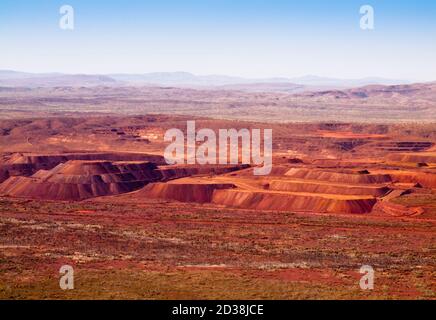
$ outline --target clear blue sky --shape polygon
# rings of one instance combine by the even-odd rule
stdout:
[[[373,76],[415,80],[436,80],[436,0],[360,0],[287,0],[157,0],[153,1],[43,0],[0,0],[0,69],[10,69],[35,72],[106,73],[120,72],[137,73],[160,71],[187,71],[199,74],[223,74],[255,77],[316,75],[349,78]],[[365,4],[373,5],[375,12],[375,31],[362,31],[359,27],[359,7]],[[59,9],[62,4],[72,5],[75,10],[75,31],[61,30],[58,26],[60,16]]]

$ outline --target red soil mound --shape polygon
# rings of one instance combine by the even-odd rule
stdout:
[[[92,197],[119,194],[136,190],[142,187],[149,182],[158,180],[160,176],[156,170],[156,166],[151,163],[136,163],[97,161],[71,161],[59,165],[53,169],[48,171],[44,170],[39,171],[31,177],[11,177],[5,181],[0,186],[0,194],[17,197],[21,197],[54,200],[81,200]]]
[[[365,195],[374,196],[378,197],[383,196],[388,193],[391,189],[385,186],[346,185],[342,184],[320,183],[301,180],[301,181],[274,180],[270,182],[269,189],[279,191],[302,192],[318,193],[327,194],[360,195]]]
[[[355,174],[341,173],[330,171],[313,170],[304,168],[291,168],[285,175],[294,178],[312,180],[317,180],[335,182],[350,184],[379,184],[391,182],[391,177],[386,174]]]
[[[138,195],[150,198],[156,198],[180,201],[183,202],[191,202],[206,203],[211,202],[214,191],[218,189],[227,189],[236,187],[232,184],[203,183],[153,183],[143,188],[138,194]]]
[[[66,201],[71,200],[77,201],[93,197],[118,194],[128,192],[140,188],[144,184],[137,182],[103,184],[72,184],[74,183],[67,184],[61,183],[41,182],[32,178],[26,177],[11,177],[0,186],[0,193],[8,196],[30,198],[35,199],[58,200]]]
[[[323,195],[290,193],[270,192],[257,192],[237,190],[216,190],[213,195],[212,203],[233,207],[260,210],[296,211],[309,212],[336,213],[370,213],[376,202],[376,198],[361,197],[363,198],[353,197],[330,197]]]

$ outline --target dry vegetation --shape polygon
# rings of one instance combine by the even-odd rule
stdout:
[[[133,298],[158,299],[201,298],[271,299],[282,298],[353,298],[358,299],[435,298],[434,275],[434,220],[428,221],[381,217],[304,214],[285,212],[264,213],[257,211],[236,210],[144,200],[140,202],[128,198],[117,198],[110,201],[90,201],[78,203],[48,202],[2,199],[1,210],[0,296],[4,298]],[[62,264],[72,264],[76,272],[76,289],[70,292],[61,291],[58,286],[59,276],[57,272]],[[363,264],[371,264],[376,270],[376,290],[369,292],[360,291],[358,269]]]

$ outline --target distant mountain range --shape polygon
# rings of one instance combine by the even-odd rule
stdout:
[[[81,74],[46,73],[30,73],[7,70],[0,70],[0,86],[5,87],[77,87],[100,86],[162,86],[219,89],[228,90],[238,90],[250,92],[275,92],[296,93],[350,88],[371,85],[394,85],[411,83],[408,81],[379,78],[343,79],[328,78],[310,75],[302,77],[292,78],[247,78],[219,75],[196,75],[186,72],[164,72],[137,74],[111,74],[103,75]]]
[[[434,107],[436,99],[436,82],[430,82],[426,83],[421,83],[397,85],[369,85],[361,87],[339,90],[329,90],[323,91],[303,92],[295,96],[301,98],[314,98],[320,101],[338,101],[351,100],[355,101],[364,99],[369,102],[373,101],[374,103],[384,101],[389,101],[392,103],[405,104],[409,103],[413,106],[414,104],[427,105]]]

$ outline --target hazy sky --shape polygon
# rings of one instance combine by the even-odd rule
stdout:
[[[334,77],[353,78],[372,76],[416,80],[436,80],[436,0],[430,0],[360,0],[286,0],[157,0],[153,1],[43,0],[0,0],[0,68],[36,72],[101,73],[140,73],[160,71],[187,71],[199,74],[225,74],[249,77],[296,76],[311,74]],[[65,4],[73,5],[75,12],[75,31],[68,31],[59,29],[59,8]],[[375,12],[375,29],[371,31],[362,31],[359,26],[360,15],[359,8],[365,4],[373,5]]]

